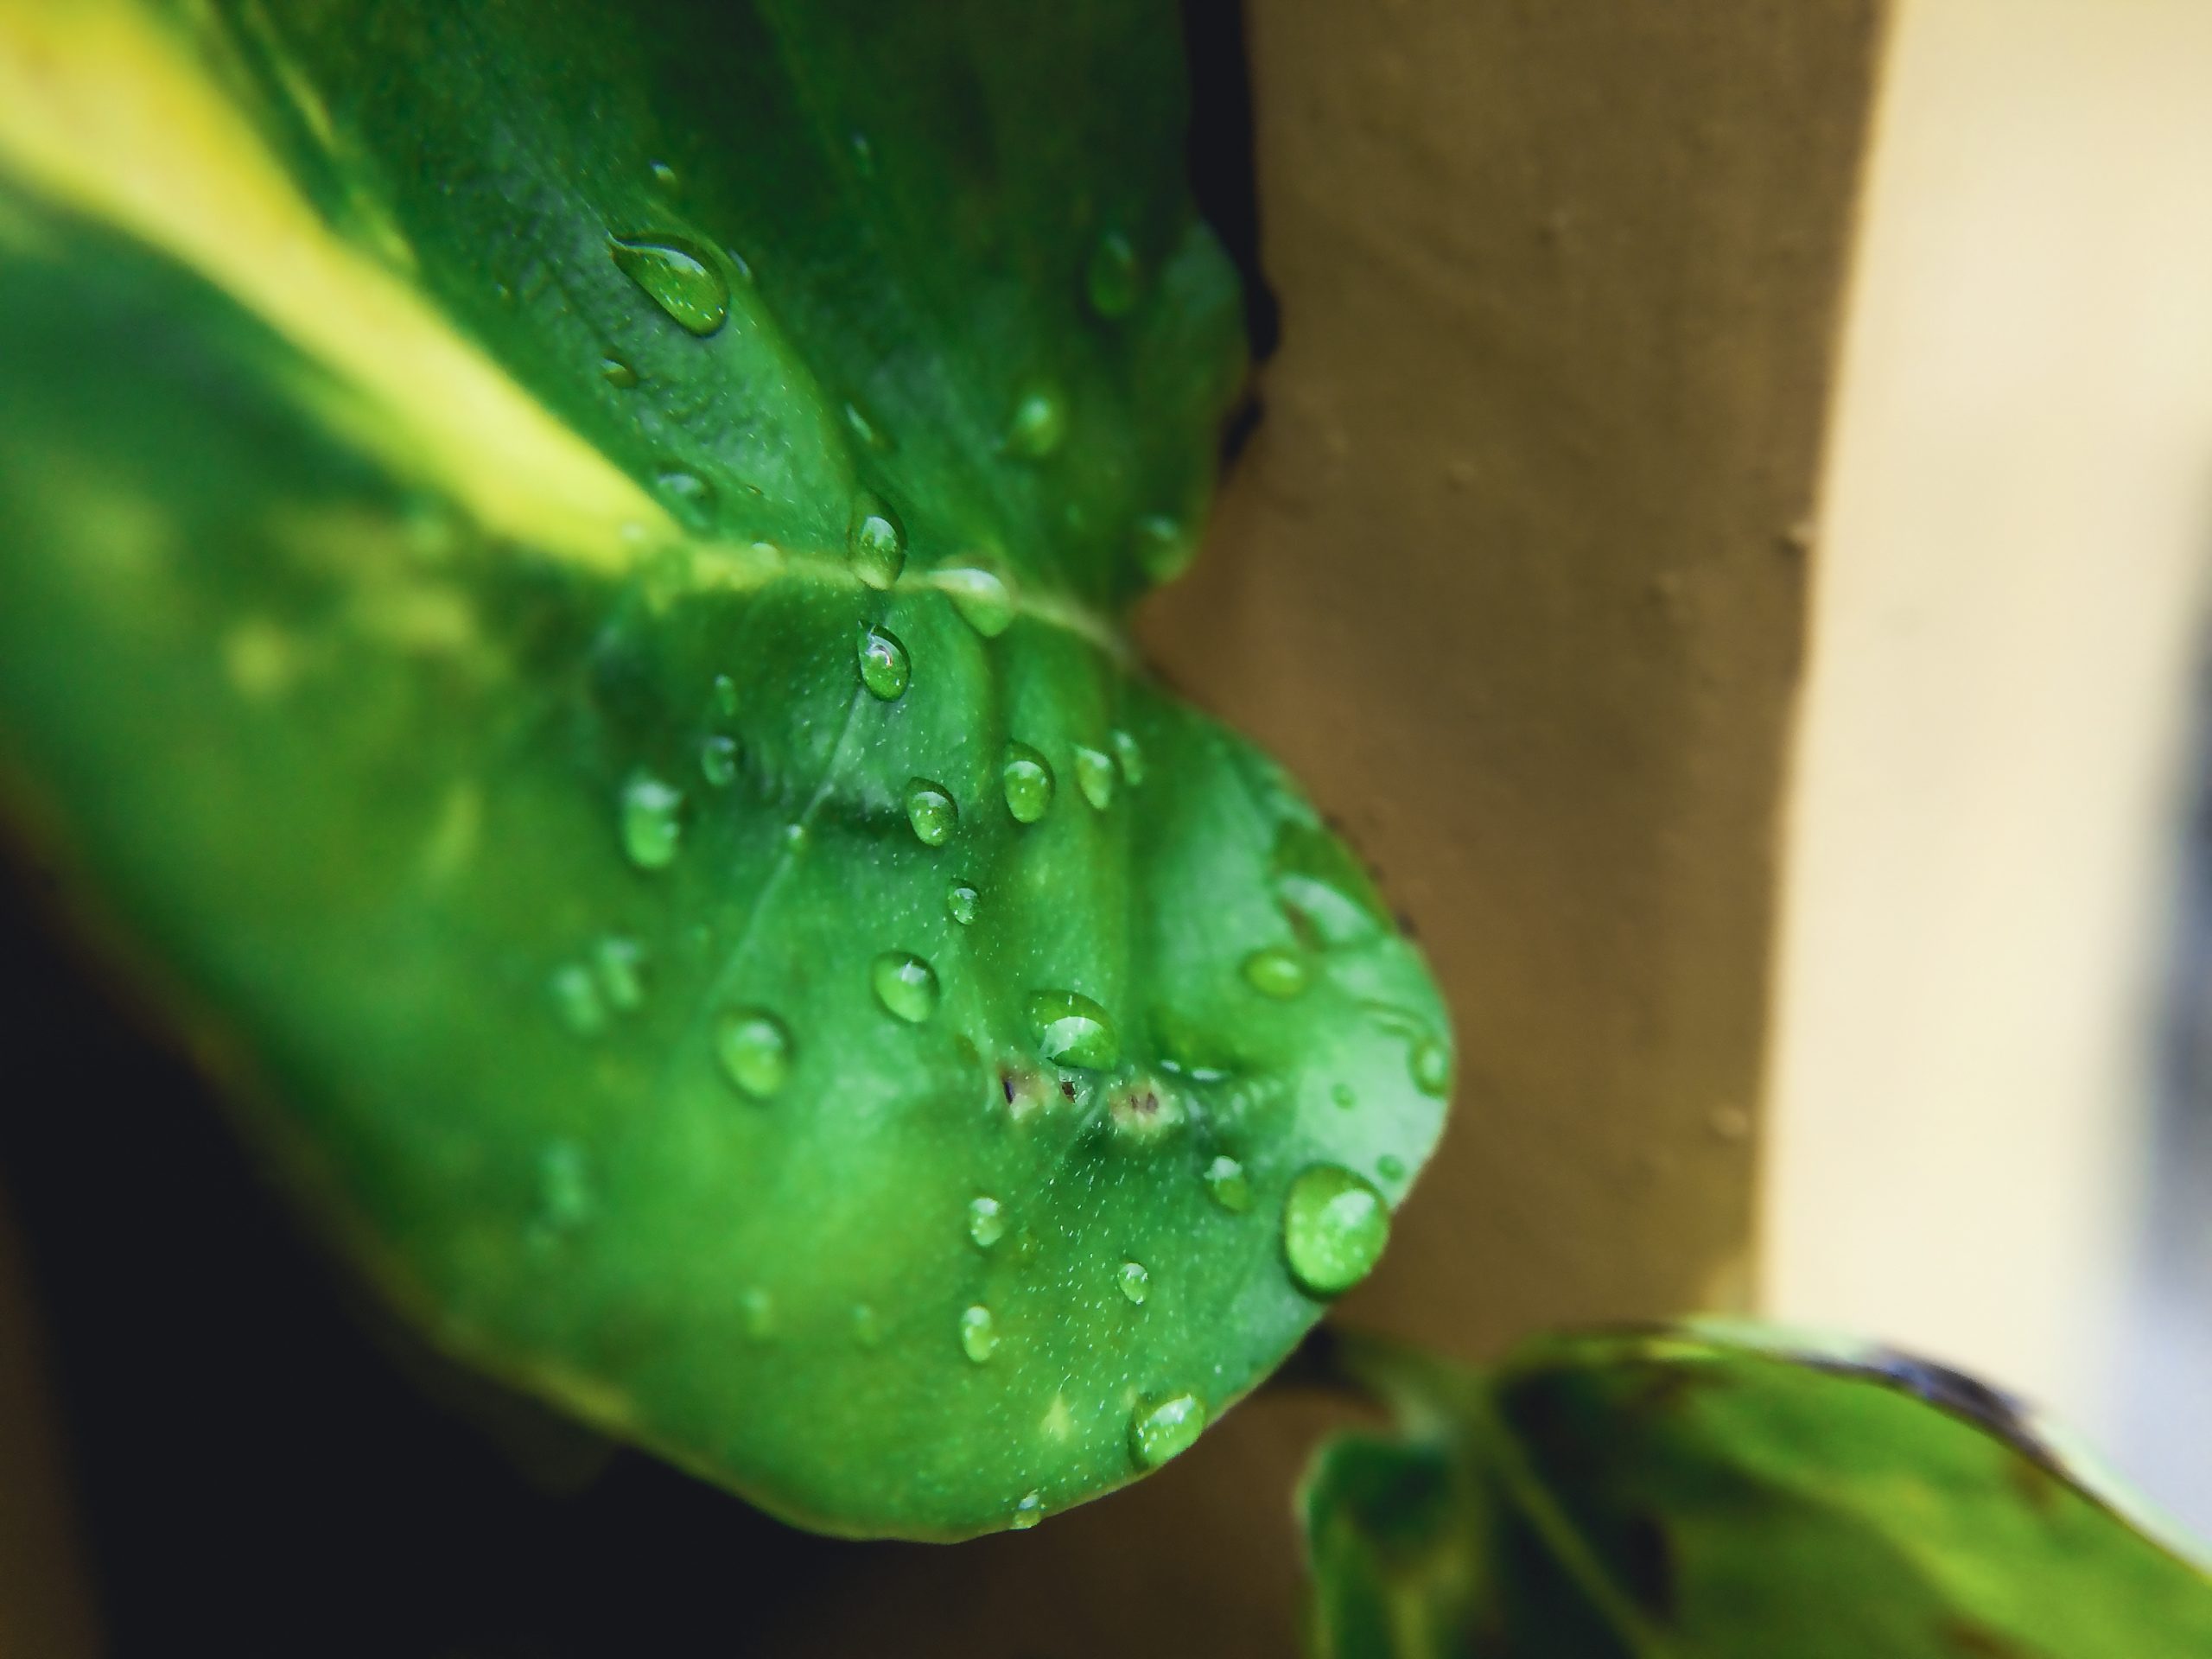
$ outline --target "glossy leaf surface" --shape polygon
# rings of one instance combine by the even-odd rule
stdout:
[[[1300,1500],[1313,1574],[1313,1647],[1327,1659],[2172,1659],[2212,1652],[2212,1578],[2145,1529],[2129,1499],[2009,1398],[1942,1368],[1883,1351],[1759,1331],[1713,1328],[1540,1339],[1481,1377],[1394,1350],[1354,1345],[1351,1367],[1393,1403],[1405,1431],[1397,1439],[1352,1433],[1327,1444],[1309,1470]]]
[[[20,0],[0,14],[0,728],[15,811],[185,1021],[315,1217],[447,1348],[812,1527],[941,1538],[1033,1522],[1170,1456],[1276,1363],[1322,1310],[1285,1261],[1283,1205],[1303,1172],[1341,1165],[1396,1203],[1439,1132],[1450,1058],[1441,1007],[1360,869],[1271,763],[1144,681],[1122,631],[1126,605],[1195,537],[1240,352],[1234,284],[1184,193],[1176,14],[1166,5],[493,4]],[[1257,983],[1244,965],[1269,950],[1299,965]],[[1359,1235],[1324,1258],[1365,1261],[1376,1218]]]

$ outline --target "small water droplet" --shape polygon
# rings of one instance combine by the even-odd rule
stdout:
[[[1402,1179],[1407,1173],[1407,1166],[1402,1160],[1395,1154],[1386,1154],[1377,1159],[1376,1167],[1378,1174],[1387,1180],[1395,1181]]]
[[[1126,1261],[1117,1272],[1117,1284],[1124,1298],[1134,1306],[1142,1306],[1147,1299],[1149,1288],[1149,1272],[1142,1264],[1134,1261]]]
[[[927,1021],[937,1011],[941,994],[938,976],[926,960],[915,953],[893,950],[878,955],[871,968],[871,981],[877,1000],[888,1013],[910,1025]]]
[[[628,389],[635,387],[639,383],[639,377],[633,367],[622,359],[610,354],[602,359],[600,368],[603,379],[609,385],[618,389]]]
[[[703,524],[712,517],[717,499],[714,486],[701,476],[684,469],[671,467],[657,473],[656,486],[681,517],[695,525]]]
[[[1010,742],[1006,748],[1001,771],[1004,796],[1010,813],[1019,823],[1033,823],[1044,817],[1052,801],[1056,783],[1052,770],[1042,753],[1024,743]]]
[[[649,172],[655,186],[664,192],[672,194],[680,188],[679,176],[674,168],[665,162],[655,161],[650,164]]]
[[[887,589],[896,582],[906,558],[906,541],[902,524],[887,504],[864,491],[855,497],[848,525],[848,550],[855,574],[864,584],[879,590]]]
[[[979,1248],[988,1249],[1004,1236],[1007,1224],[1002,1206],[995,1198],[985,1195],[972,1199],[969,1206],[968,1230],[970,1238]]]
[[[944,846],[957,830],[958,818],[956,799],[944,785],[933,780],[918,778],[909,780],[905,797],[905,806],[911,827],[918,840],[931,848]]]
[[[1242,965],[1243,978],[1255,989],[1271,999],[1288,1001],[1304,995],[1311,982],[1309,964],[1302,954],[1287,946],[1268,946],[1247,955]]]
[[[795,821],[785,825],[783,834],[788,853],[794,856],[804,851],[810,841],[810,835],[806,823]]]
[[[996,1350],[999,1341],[993,1315],[987,1307],[976,1304],[963,1310],[959,1320],[959,1340],[963,1351],[971,1362],[980,1364],[988,1361]]]
[[[843,406],[843,413],[847,426],[863,448],[880,454],[887,452],[891,447],[887,436],[855,403],[849,401]]]
[[[735,741],[727,735],[715,734],[705,738],[701,745],[700,765],[702,772],[707,783],[716,788],[728,787],[734,780],[738,772],[739,747]]]
[[[1141,785],[1144,779],[1145,760],[1142,750],[1135,739],[1126,731],[1117,729],[1111,734],[1111,741],[1122,779],[1130,788]]]
[[[864,623],[861,628],[858,659],[861,681],[874,696],[885,702],[895,701],[904,694],[911,680],[911,662],[903,643],[888,631]]]
[[[785,1085],[792,1065],[794,1045],[787,1029],[778,1017],[761,1010],[739,1010],[724,1016],[718,1035],[717,1055],[725,1075],[739,1090],[756,1099],[770,1099]]]
[[[615,263],[670,318],[696,336],[709,336],[727,321],[728,296],[727,282],[705,253],[679,238],[658,235],[651,237],[620,237],[610,238],[610,250]]]
[[[1136,253],[1127,237],[1111,230],[1102,236],[1094,248],[1086,270],[1086,290],[1092,308],[1103,318],[1116,319],[1127,315],[1135,306],[1140,296],[1140,270]]]
[[[663,869],[673,861],[680,844],[684,798],[681,791],[647,772],[634,773],[622,790],[620,811],[620,838],[626,855],[635,867],[644,871]]]
[[[1242,1164],[1233,1157],[1224,1154],[1213,1158],[1203,1173],[1202,1178],[1211,1198],[1225,1210],[1238,1214],[1249,1211],[1252,1202],[1252,1192],[1249,1179]]]
[[[979,564],[947,567],[936,572],[932,581],[947,594],[958,613],[979,634],[987,639],[998,637],[1012,624],[1015,613],[1013,595],[1004,579],[997,572]]]
[[[744,1291],[739,1300],[746,1334],[755,1340],[762,1340],[772,1336],[774,1330],[774,1305],[772,1296],[765,1289],[755,1287]]]
[[[1038,388],[1027,392],[1016,404],[1003,441],[1006,451],[1016,456],[1032,461],[1046,459],[1058,449],[1065,435],[1067,413],[1065,401],[1054,388]]]
[[[1283,1208],[1283,1242],[1286,1258],[1294,1279],[1309,1295],[1326,1299],[1343,1294],[1365,1277],[1379,1259],[1389,1239],[1389,1207],[1376,1189],[1362,1176],[1336,1165],[1319,1165],[1305,1170],[1292,1184]]]
[[[1115,763],[1110,756],[1098,750],[1079,746],[1075,750],[1077,779],[1081,794],[1094,809],[1103,811],[1112,804],[1116,780]]]
[[[1205,1425],[1205,1408],[1195,1394],[1185,1392],[1141,1403],[1132,1417],[1130,1437],[1131,1452],[1141,1467],[1156,1469],[1194,1444]]]
[[[1035,1527],[1043,1517],[1042,1497],[1040,1492],[1033,1490],[1019,1500],[1009,1522],[1010,1530],[1026,1530]]]
[[[605,1029],[607,1014],[594,975],[580,964],[569,963],[556,969],[549,980],[549,989],[556,1011],[564,1027],[576,1036],[589,1037]]]
[[[716,674],[712,683],[712,694],[715,705],[719,713],[726,716],[734,715],[737,713],[739,705],[738,688],[734,679],[728,674]]]
[[[1340,1082],[1332,1087],[1331,1097],[1334,1104],[1340,1109],[1350,1109],[1357,1105],[1357,1096],[1350,1085]]]
[[[948,914],[957,923],[963,926],[972,925],[979,912],[980,890],[972,883],[963,879],[950,883],[947,889],[946,902]]]
[[[1135,531],[1135,551],[1140,568],[1155,582],[1166,582],[1181,575],[1190,566],[1197,551],[1197,541],[1179,521],[1169,516],[1154,514],[1140,518]]]
[[[1107,1010],[1089,997],[1067,990],[1039,990],[1030,995],[1026,1009],[1035,1039],[1046,1058],[1058,1065],[1096,1070],[1109,1068],[1119,1060],[1118,1040]]]
[[[548,1238],[573,1231],[590,1219],[596,1206],[586,1152],[576,1142],[564,1139],[550,1142],[539,1155],[537,1174],[538,1194],[534,1225],[540,1236]]]
[[[1452,1073],[1452,1057],[1449,1046],[1432,1037],[1417,1040],[1409,1055],[1408,1068],[1412,1081],[1423,1094],[1442,1098],[1449,1093]]]
[[[602,938],[594,948],[594,962],[598,984],[607,1005],[620,1012],[633,1012],[642,1007],[645,998],[645,950],[636,940],[617,936]]]

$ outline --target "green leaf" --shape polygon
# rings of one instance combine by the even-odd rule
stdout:
[[[1345,1366],[1393,1405],[1401,1436],[1348,1433],[1323,1446],[1300,1495],[1313,1577],[1313,1651],[1326,1659],[2176,1659],[2212,1652],[2212,1580],[2077,1448],[2006,1396],[1952,1371],[1884,1350],[1760,1329],[1718,1325],[1537,1339],[1482,1376],[1378,1344],[1347,1338]]]
[[[1185,193],[1177,14],[1167,3],[682,3],[18,0],[0,13],[0,745],[12,810],[77,876],[79,904],[176,1014],[315,1220],[444,1348],[810,1527],[944,1538],[1027,1522],[1122,1484],[1179,1450],[1280,1361],[1323,1309],[1285,1259],[1283,1207],[1301,1173],[1340,1166],[1395,1204],[1438,1134],[1451,1061],[1442,1007],[1357,868],[1274,766],[1142,678],[1122,626],[1128,603],[1196,538],[1241,349],[1234,283]],[[1301,1237],[1329,1291],[1372,1260],[1376,1210],[1343,1182],[1345,1239]]]

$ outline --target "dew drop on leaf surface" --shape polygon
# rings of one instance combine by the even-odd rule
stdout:
[[[1310,969],[1305,956],[1289,947],[1270,946],[1255,950],[1246,957],[1242,966],[1243,977],[1254,989],[1272,999],[1286,1001],[1303,995],[1310,982]]]
[[[1253,1200],[1249,1178],[1241,1161],[1226,1154],[1213,1157],[1204,1171],[1202,1178],[1211,1196],[1224,1210],[1240,1214],[1249,1211]]]
[[[1013,596],[1003,576],[980,563],[950,566],[935,573],[935,584],[949,596],[957,612],[978,634],[987,639],[998,638],[1010,626],[1015,615]]]
[[[969,1236],[977,1247],[987,1249],[994,1246],[1003,1237],[1007,1224],[1002,1205],[995,1198],[984,1195],[973,1198],[969,1205],[968,1225]]]
[[[1103,811],[1112,804],[1116,784],[1115,764],[1110,756],[1100,751],[1085,747],[1078,747],[1075,753],[1077,779],[1080,793],[1093,809]]]
[[[1140,1404],[1133,1417],[1130,1430],[1130,1451],[1140,1466],[1147,1469],[1158,1468],[1193,1445],[1205,1425],[1205,1407],[1195,1394],[1185,1392]]]
[[[738,747],[734,740],[724,734],[714,734],[703,740],[701,747],[700,766],[702,777],[709,785],[718,789],[727,787],[734,781],[738,768]]]
[[[871,980],[875,997],[887,1013],[909,1024],[925,1023],[936,1013],[940,995],[939,982],[934,969],[925,959],[912,952],[893,950],[877,956],[871,968]]]
[[[1020,823],[1033,823],[1043,818],[1052,804],[1057,782],[1050,765],[1039,751],[1024,743],[1014,742],[1007,744],[1001,766],[1002,788],[1009,812]]]
[[[903,569],[906,556],[906,540],[902,524],[889,506],[874,495],[863,493],[855,499],[848,528],[848,550],[855,573],[864,584],[878,591],[891,588]]]
[[[1389,1205],[1372,1185],[1355,1173],[1333,1165],[1321,1165],[1306,1170],[1292,1183],[1283,1210],[1283,1247],[1292,1276],[1306,1293],[1323,1299],[1340,1294],[1365,1278],[1381,1255],[1389,1236]]]
[[[681,842],[683,793],[655,776],[642,772],[634,774],[623,788],[620,808],[620,824],[622,846],[630,861],[640,870],[664,869],[675,860]]]
[[[906,811],[914,835],[923,844],[934,848],[944,846],[957,829],[958,819],[957,803],[944,785],[930,779],[916,779],[909,781],[905,798]]]
[[[609,245],[615,264],[672,320],[696,336],[710,336],[722,327],[728,317],[728,290],[726,281],[707,253],[681,238],[658,236],[613,237]]]
[[[1030,995],[1027,1011],[1033,1034],[1045,1057],[1058,1065],[1101,1070],[1114,1065],[1119,1058],[1118,1040],[1109,1016],[1101,1005],[1082,994],[1064,990],[1039,990]]]
[[[742,1010],[728,1014],[721,1022],[717,1041],[717,1055],[725,1075],[740,1090],[757,1099],[769,1099],[780,1090],[788,1080],[793,1058],[793,1041],[780,1019],[762,1010]]]
[[[1150,1274],[1142,1264],[1134,1261],[1128,1261],[1122,1263],[1117,1273],[1117,1285],[1122,1294],[1133,1306],[1142,1306],[1149,1294]]]
[[[971,1362],[980,1365],[989,1360],[1000,1344],[995,1318],[988,1307],[975,1304],[963,1310],[959,1321],[959,1338],[962,1349]]]
[[[952,920],[963,926],[972,925],[978,913],[980,897],[979,889],[973,884],[964,880],[956,880],[948,887],[946,897],[947,912]]]
[[[1066,434],[1067,413],[1065,399],[1055,388],[1037,388],[1025,394],[1017,403],[1009,422],[1004,442],[1008,454],[1027,460],[1043,460],[1058,450]]]
[[[858,656],[861,676],[868,691],[880,701],[896,701],[907,689],[911,677],[911,663],[905,645],[894,634],[870,625],[864,625],[861,631]]]

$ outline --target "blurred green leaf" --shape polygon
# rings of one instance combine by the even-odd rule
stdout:
[[[1323,1446],[1300,1495],[1312,1572],[1312,1649],[1325,1659],[2173,1659],[2212,1653],[2212,1579],[2080,1452],[2009,1398],[1946,1369],[1881,1350],[1750,1327],[1707,1326],[1541,1338],[1479,1376],[1393,1347],[1346,1338],[1347,1368],[1392,1404],[1401,1434],[1346,1433]]]
[[[1274,766],[1137,673],[1122,615],[1195,542],[1241,349],[1234,282],[1185,193],[1177,14],[1166,3],[823,4],[21,0],[0,14],[0,741],[16,817],[77,876],[79,903],[176,1013],[315,1217],[442,1346],[811,1527],[942,1538],[1030,1522],[1169,1457],[1278,1363],[1322,1310],[1286,1262],[1281,1217],[1294,1180],[1318,1164],[1359,1177],[1302,1212],[1300,1251],[1332,1288],[1380,1243],[1372,1192],[1395,1205],[1439,1133],[1450,1050],[1436,994],[1357,868]]]

